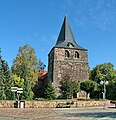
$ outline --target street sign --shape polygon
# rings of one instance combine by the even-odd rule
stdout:
[[[11,90],[12,92],[23,93],[23,88],[13,87],[11,87]]]
[[[11,90],[12,92],[16,92],[18,90]]]
[[[17,91],[17,93],[21,94],[22,93],[24,92],[22,91]]]
[[[17,88],[18,91],[23,91],[23,88]]]
[[[11,87],[11,91],[14,92],[18,91],[17,90],[17,87]]]
[[[17,89],[19,87],[11,87],[11,89]]]

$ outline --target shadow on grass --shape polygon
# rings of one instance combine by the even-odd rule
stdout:
[[[107,117],[110,118],[116,118],[116,112],[94,112],[96,113],[92,112],[92,113],[87,112],[85,113],[72,113],[64,114],[65,117],[84,117],[97,118]]]

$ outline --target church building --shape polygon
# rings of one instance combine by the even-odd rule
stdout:
[[[72,80],[76,80],[80,82],[89,78],[89,74],[88,69],[89,69],[88,64],[88,50],[84,48],[77,44],[77,43],[74,37],[71,29],[69,24],[67,16],[65,16],[64,19],[59,35],[57,41],[55,45],[51,50],[48,55],[48,81],[51,80],[57,91],[58,93],[59,87],[59,81],[60,81],[66,78],[67,79]]]

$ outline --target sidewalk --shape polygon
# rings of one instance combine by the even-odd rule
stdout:
[[[111,108],[103,109],[103,107],[90,107],[88,108],[50,108],[52,109],[48,108],[22,108],[24,109],[16,108],[1,108],[0,111],[0,120],[116,120],[116,108]]]

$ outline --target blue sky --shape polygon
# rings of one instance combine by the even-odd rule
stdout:
[[[12,66],[12,61],[16,56],[18,52],[19,47],[28,44],[34,48],[36,52],[37,57],[43,61],[47,65],[48,58],[47,56],[52,47],[54,46],[57,40],[58,34],[59,34],[64,17],[66,9],[69,22],[71,27],[77,43],[81,46],[88,49],[88,58],[89,64],[91,69],[98,64],[111,62],[116,70],[116,52],[115,54],[116,48],[116,0],[0,0],[0,47],[2,50],[2,55],[4,59],[8,62],[10,67]]]

